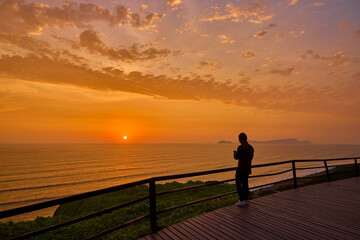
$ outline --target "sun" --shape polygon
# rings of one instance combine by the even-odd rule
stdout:
[[[123,136],[123,139],[126,140],[127,140],[127,136]]]

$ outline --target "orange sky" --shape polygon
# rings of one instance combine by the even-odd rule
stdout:
[[[265,1],[208,1],[204,0],[122,1],[109,0],[101,1],[9,1],[0,1],[0,142],[124,142],[123,136],[128,136],[127,142],[160,142],[209,143],[224,139],[236,141],[238,132],[245,131],[251,140],[266,140],[284,138],[295,138],[320,143],[360,144],[360,2],[356,0],[297,1],[293,0]]]

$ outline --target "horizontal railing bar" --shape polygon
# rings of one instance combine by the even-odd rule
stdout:
[[[296,170],[308,170],[312,169],[325,168],[324,166],[320,166],[318,167],[310,167],[298,168],[297,166]],[[351,164],[346,164],[332,165],[328,165],[329,169],[331,167],[336,167],[351,166],[355,164],[353,163],[349,163]]]
[[[249,178],[263,177],[268,176],[280,175],[281,174],[292,171],[292,169],[288,169],[290,170],[281,171],[281,172],[272,173],[268,174],[258,175],[249,176]]]
[[[156,212],[157,214],[162,213],[173,210],[179,208],[191,205],[214,199],[225,196],[230,195],[237,193],[237,191],[233,191],[224,194],[218,195],[211,197],[206,198],[194,201],[179,205],[168,208],[163,209]]]
[[[336,161],[349,160],[360,159],[360,157],[352,157],[348,158],[340,158],[324,159],[308,159],[296,160],[292,160],[290,161],[301,162],[310,162],[325,161]]]
[[[150,216],[150,214],[145,214],[147,215],[144,215],[129,221],[122,224],[106,230],[97,234],[90,236],[84,239],[85,240],[89,240],[96,239],[112,232],[118,230],[131,224],[135,223],[144,219]]]
[[[351,164],[346,164],[332,165],[328,165],[328,167],[341,167],[348,166],[352,166],[356,165],[353,163],[349,163]]]
[[[233,167],[229,168],[222,169],[203,171],[199,172],[182,174],[171,175],[156,177],[154,177],[155,181],[159,181],[170,180],[179,178],[183,178],[196,176],[205,175],[211,174],[224,172],[228,171],[232,171],[236,170],[236,167]]]
[[[234,179],[228,179],[228,180],[213,182],[214,183],[210,183],[199,185],[193,186],[181,188],[165,191],[157,193],[156,196],[158,196],[171,193],[183,191],[188,190],[195,189],[203,187],[215,185],[227,182],[234,181],[236,180]]]
[[[287,161],[283,161],[271,163],[261,164],[252,165],[251,168],[254,168],[265,167],[279,165],[291,163],[293,161],[288,160]]]
[[[250,190],[260,188],[271,185],[273,185],[281,183],[292,180],[292,178],[287,179],[274,182],[261,185],[257,186],[255,186],[248,189]]]
[[[296,170],[308,170],[313,169],[326,168],[324,166],[320,166],[318,167],[296,167]]]
[[[51,231],[72,224],[85,220],[89,219],[96,216],[99,216],[106,213],[111,212],[120,208],[125,207],[132,204],[145,200],[149,198],[149,196],[143,196],[143,197],[124,203],[113,207],[96,212],[85,216],[74,219],[55,225],[51,226],[38,230],[28,233],[11,238],[8,240],[17,240],[29,238],[38,235],[42,233]]]
[[[59,205],[61,204],[95,196],[120,190],[148,183],[150,179],[144,179],[146,180],[142,180],[124,184],[107,188],[93,191],[75,195],[67,197],[56,199],[39,203],[7,210],[0,212],[0,219],[20,214],[37,210],[53,206]]]
[[[326,175],[327,174],[322,174],[324,175],[310,176],[298,177],[298,181],[300,178],[300,180],[307,179],[312,179],[321,177],[325,177]]]

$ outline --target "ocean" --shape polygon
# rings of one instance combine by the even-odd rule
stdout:
[[[218,169],[237,166],[232,155],[238,144],[0,144],[0,211],[26,205],[117,185],[151,177]],[[252,164],[258,164],[297,159],[306,159],[356,157],[360,156],[360,145],[312,145],[254,144],[255,154]],[[57,207],[53,207],[1,220],[2,222],[10,220],[16,221],[33,219],[37,216],[51,216]],[[234,178],[234,172],[216,174],[175,180],[181,182],[186,182],[190,180],[222,180]],[[256,186],[270,182],[291,177],[291,172],[283,175],[263,178],[250,179],[250,186]],[[253,169],[253,174],[271,173],[288,169],[292,166],[288,165]],[[304,170],[298,172],[298,177],[313,173],[315,171]],[[353,160],[346,162],[353,164]]]

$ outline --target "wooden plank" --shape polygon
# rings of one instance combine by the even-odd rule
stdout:
[[[194,239],[201,239],[201,236],[200,236],[195,232],[191,229],[185,227],[185,228],[180,224],[182,223],[178,223],[178,224],[173,225],[173,228],[182,233],[188,238],[191,239],[191,238]]]
[[[155,240],[166,240],[166,238],[164,238],[160,235],[159,234],[158,232],[154,233],[150,236]]]
[[[155,239],[151,236],[153,235],[149,235],[145,236],[141,238],[138,239],[145,240],[153,240]]]
[[[175,225],[171,226],[168,228],[167,229],[177,236],[181,238],[183,240],[191,239],[190,237],[185,235],[185,234],[180,231],[179,232],[176,228],[172,227]]]
[[[167,239],[177,240],[181,240],[181,238],[177,235],[176,235],[167,228],[165,228],[160,231],[165,234],[167,234],[165,235],[169,237]]]
[[[187,224],[184,223],[186,222],[180,222],[182,223],[178,223],[177,225],[182,227],[182,228],[187,230],[192,236],[196,236],[200,239],[211,239],[211,237],[209,237],[207,233],[197,229],[195,229],[189,225]]]
[[[258,227],[253,225],[248,224],[248,222],[242,221],[238,221],[241,220],[241,216],[239,217],[238,215],[234,216],[228,213],[229,209],[225,209],[227,210],[223,212],[218,211],[214,211],[215,216],[217,214],[219,219],[230,226],[234,226],[232,227],[240,230],[242,235],[243,236],[249,239],[267,239],[269,238],[264,236],[269,235],[269,233]]]
[[[197,232],[201,235],[205,237],[207,239],[212,240],[216,240],[216,238],[209,234],[208,231],[204,230],[204,228],[200,227],[198,227],[198,225],[192,221],[184,221],[183,224],[187,226]]]
[[[236,232],[227,226],[215,221],[211,218],[210,218],[208,214],[206,216],[202,215],[197,217],[197,220],[203,222],[203,223],[207,223],[212,226],[213,231],[217,232],[217,234],[223,233],[222,234],[225,238],[226,239],[241,239],[241,236]]]
[[[194,218],[193,218],[190,220],[199,225],[203,228],[209,232],[209,234],[217,239],[227,239],[230,237],[223,232],[216,229],[208,223],[205,223],[202,221],[197,217]]]

